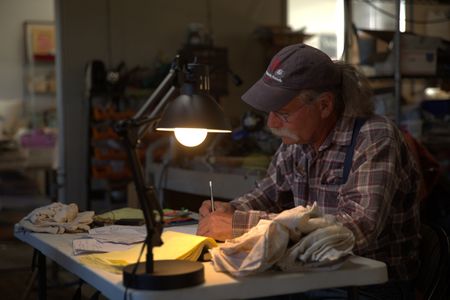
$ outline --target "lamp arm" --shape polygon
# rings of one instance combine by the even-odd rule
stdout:
[[[131,119],[138,120],[144,116],[148,114],[151,107],[154,102],[160,100],[162,92],[172,85],[174,80],[177,76],[180,68],[179,55],[176,56],[167,75],[154,91],[149,98],[140,109]],[[152,114],[159,114],[159,111],[152,111]]]
[[[152,248],[163,244],[161,237],[163,227],[163,211],[156,197],[154,187],[146,184],[142,166],[136,153],[136,149],[142,135],[149,127],[153,127],[155,123],[159,120],[159,115],[170,99],[175,90],[174,81],[178,75],[179,67],[179,55],[177,55],[172,64],[170,71],[149,98],[135,115],[130,119],[119,121],[114,127],[115,131],[121,138],[128,157],[139,202],[143,212],[147,234],[145,242],[147,247],[146,268],[146,273],[153,273],[153,257]],[[157,102],[156,107],[153,103]]]
[[[140,139],[145,133],[149,127],[152,127],[152,130],[154,130],[153,125],[160,119],[159,114],[167,104],[176,90],[175,86],[172,86],[158,104],[149,116],[144,118],[142,117],[138,120],[136,120],[137,127],[138,126],[139,126],[137,134],[137,139]]]

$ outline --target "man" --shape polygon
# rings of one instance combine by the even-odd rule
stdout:
[[[329,57],[318,49],[302,44],[287,46],[275,55],[263,77],[244,94],[242,99],[255,108],[269,113],[267,125],[283,142],[275,154],[264,179],[250,192],[228,203],[216,201],[214,213],[210,211],[211,205],[209,199],[201,205],[198,234],[222,240],[241,235],[263,218],[271,218],[277,213],[296,206],[317,203],[323,213],[332,214],[355,234],[354,254],[383,261],[388,265],[389,283],[360,289],[360,299],[409,299],[413,290],[411,280],[415,277],[418,266],[419,218],[417,192],[418,173],[400,132],[388,118],[374,115],[370,89],[366,79],[349,65],[331,61]],[[313,299],[336,299],[346,296],[338,289],[306,293]]]

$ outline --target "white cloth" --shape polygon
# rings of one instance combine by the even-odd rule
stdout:
[[[78,212],[78,206],[73,203],[67,205],[62,203],[57,202],[49,205],[38,208],[35,209],[15,225],[15,231],[28,231],[46,233],[53,233],[53,234],[69,232],[80,232],[89,230],[89,224],[93,222],[94,211]]]
[[[216,271],[229,272],[234,276],[244,276],[264,271],[268,269],[280,259],[286,250],[289,240],[289,233],[287,228],[278,223],[267,220],[261,220],[258,224],[246,233],[239,237],[234,239],[228,240],[222,245],[218,247],[209,250],[212,256],[212,260]]]
[[[336,222],[335,218],[330,215],[322,216],[315,202],[312,206],[300,206],[284,211],[271,220],[262,220],[254,227],[242,236],[227,241],[218,247],[210,249],[215,270],[229,273],[236,277],[245,276],[265,271],[275,265],[284,271],[293,271],[304,270],[332,264],[334,262],[338,262],[350,254],[354,243],[354,237],[352,232]],[[295,244],[289,248],[288,244]]]
[[[281,270],[290,272],[324,269],[335,269],[340,267],[346,257],[351,253],[354,243],[354,235],[349,229],[339,224],[334,224],[313,231],[302,238],[296,244],[289,248],[285,254],[276,264]]]

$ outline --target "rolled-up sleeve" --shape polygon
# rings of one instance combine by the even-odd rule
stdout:
[[[279,164],[284,159],[279,155],[281,147],[274,156],[270,164],[265,178],[264,178],[258,182],[253,190],[235,199],[230,202],[235,209],[233,217],[233,236],[237,236],[241,235],[257,224],[260,219],[267,219],[281,211],[277,203],[276,203],[278,187],[280,179],[281,178]]]
[[[255,211],[257,210],[244,211],[238,210],[234,212],[233,219],[232,223],[233,237],[237,237],[245,233],[253,227],[256,226],[261,219],[272,219],[277,215],[275,214],[268,213],[264,211]]]

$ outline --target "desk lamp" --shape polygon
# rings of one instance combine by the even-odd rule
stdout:
[[[176,55],[168,74],[140,109],[132,118],[118,122],[115,126],[115,130],[122,140],[129,160],[139,202],[143,211],[147,233],[145,244],[147,249],[146,262],[133,264],[125,267],[123,273],[123,282],[126,287],[151,290],[163,290],[187,287],[204,283],[204,271],[202,263],[179,260],[153,260],[152,248],[163,245],[161,237],[163,226],[163,214],[161,206],[156,197],[154,187],[146,185],[141,164],[136,153],[136,147],[140,144],[140,139],[148,129],[153,130],[158,122],[156,130],[167,131],[174,131],[176,137],[179,142],[189,147],[197,146],[205,139],[208,132],[231,132],[229,123],[226,119],[222,110],[212,97],[208,95],[209,87],[208,67],[194,62],[181,67],[179,55]],[[184,79],[180,88],[180,95],[171,102],[172,98],[179,86],[180,78]]]

